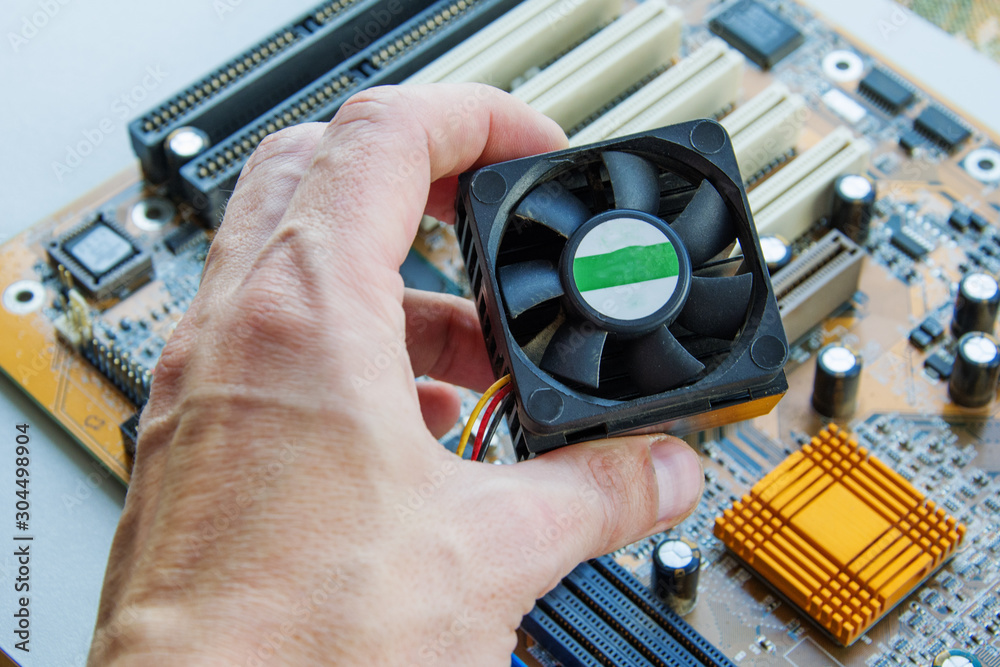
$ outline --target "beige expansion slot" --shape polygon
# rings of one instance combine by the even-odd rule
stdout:
[[[783,83],[776,82],[728,115],[720,121],[730,134],[741,173],[746,182],[776,160],[785,155],[796,145],[807,114],[804,97],[791,93]]]
[[[680,42],[681,12],[675,8],[669,7],[661,0],[649,0],[626,14],[513,91],[514,95],[555,120],[565,129],[570,129],[653,72],[670,64],[678,52]]]
[[[805,233],[816,220],[828,213],[832,204],[833,182],[841,174],[862,172],[866,168],[871,147],[868,141],[854,137],[846,127],[839,127],[814,146],[794,160],[749,193],[748,198],[759,235],[779,235],[791,241]]]
[[[657,77],[572,137],[570,144],[575,146],[652,129],[697,118],[710,117],[734,103],[738,95],[744,63],[743,56],[726,46],[721,39],[713,38],[697,51]]]
[[[509,90],[512,81],[532,67],[543,66],[613,20],[621,12],[622,0],[527,0],[407,79],[403,83],[474,82],[486,83]]]

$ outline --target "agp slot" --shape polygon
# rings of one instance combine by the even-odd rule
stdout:
[[[134,150],[148,179],[159,183],[171,177],[165,143],[171,132],[182,127],[194,127],[206,132],[212,144],[229,135],[241,125],[327,72],[344,58],[370,43],[372,30],[382,35],[425,7],[423,0],[337,0],[320,5],[130,123],[129,130]]]
[[[871,146],[865,139],[854,138],[847,128],[839,127],[814,146],[794,160],[749,193],[748,198],[758,232],[762,235],[778,235],[792,241],[805,233],[814,222],[829,212],[832,202],[832,187],[837,177],[845,173],[860,172],[866,169]]]
[[[857,292],[864,253],[851,239],[836,230],[832,230],[819,241],[785,267],[771,277],[782,321],[789,342],[794,342],[850,299]]]
[[[791,151],[796,145],[806,117],[805,100],[801,95],[791,93],[785,85],[779,82],[773,84],[720,121],[730,134],[740,170],[744,181],[748,181]]]
[[[372,86],[397,83],[491,21],[515,4],[517,0],[441,0],[373,44],[364,51],[349,58],[328,74],[248,124],[184,166],[180,171],[185,196],[213,226],[219,225],[228,198],[245,161],[264,137],[283,128],[300,123],[329,121],[340,107],[352,94]]]
[[[523,619],[523,627],[541,646],[566,665],[599,664],[603,665],[650,664],[659,667],[734,667],[733,663],[674,612],[657,599],[628,572],[606,556],[579,565]],[[611,652],[621,652],[626,645],[641,656],[636,662],[622,663],[611,657]]]
[[[621,11],[622,0],[527,0],[408,79],[403,83],[462,82],[481,82],[509,90],[514,80],[532,67],[543,66],[613,20]]]
[[[722,39],[714,38],[697,51],[658,76],[572,137],[569,144],[576,146],[643,131],[679,122],[713,116],[734,103],[737,97],[744,65],[744,57],[726,46]]]
[[[649,0],[623,16],[514,90],[512,94],[553,119],[568,131],[613,99],[652,73],[669,65],[678,52],[680,41],[681,11],[667,6],[662,0]]]

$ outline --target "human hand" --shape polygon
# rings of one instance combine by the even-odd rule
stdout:
[[[476,85],[375,88],[353,97],[330,124],[298,125],[267,137],[247,163],[210,252],[199,293],[162,354],[142,421],[131,485],[109,560],[91,656],[92,664],[507,665],[521,617],[577,563],[671,526],[691,511],[700,494],[702,475],[697,455],[676,438],[638,436],[577,445],[508,467],[461,461],[436,441],[458,418],[459,400],[451,382],[482,391],[493,380],[473,305],[463,299],[405,290],[398,272],[424,211],[444,219],[453,206],[457,174],[480,165],[566,147],[566,138],[556,124],[497,89]],[[424,374],[438,382],[415,383]]]

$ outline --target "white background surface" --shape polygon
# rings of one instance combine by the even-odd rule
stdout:
[[[3,135],[0,163],[0,242],[112,177],[134,161],[125,126],[135,114],[170,94],[320,0],[287,0],[278,4],[254,0],[178,0],[167,4],[118,0],[6,0],[0,24],[0,125]],[[13,548],[0,547],[0,645],[25,665],[84,665],[109,546],[125,491],[5,378],[0,376],[0,545],[10,544],[14,495],[12,446],[15,423],[29,422],[32,436],[31,493],[33,533],[31,583],[32,636],[29,655],[13,650]],[[1000,129],[1000,85],[1000,67],[887,1],[852,0],[824,3],[814,0],[831,18],[869,40],[873,48],[900,66],[916,71],[924,84],[933,86],[950,102]],[[58,177],[52,165],[66,162],[68,151],[86,138],[99,131],[102,140],[79,166]],[[41,25],[25,43],[12,44],[10,35],[21,33],[33,19]],[[163,75],[147,92],[142,84],[150,68]],[[53,15],[40,20],[45,5]],[[133,99],[137,108],[125,112]]]

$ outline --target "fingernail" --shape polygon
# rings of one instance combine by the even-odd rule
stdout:
[[[651,448],[652,459],[657,478],[659,494],[659,521],[674,519],[685,515],[695,507],[701,497],[703,480],[703,473],[700,458],[689,446],[675,439],[665,439],[652,442]]]

